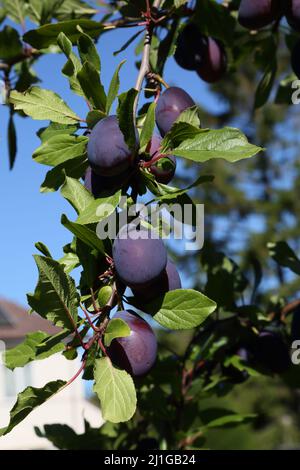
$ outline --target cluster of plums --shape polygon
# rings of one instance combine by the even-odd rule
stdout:
[[[87,151],[89,166],[85,176],[85,185],[88,190],[92,192],[95,197],[99,196],[103,190],[112,189],[117,186],[121,186],[124,181],[130,179],[130,175],[134,172],[139,162],[134,151],[130,150],[125,141],[123,134],[120,129],[117,116],[108,116],[97,123],[90,133]],[[170,87],[161,94],[158,100],[156,110],[156,123],[161,135],[161,136],[154,134],[149,143],[149,155],[150,163],[149,170],[154,176],[157,182],[167,184],[171,181],[175,173],[176,167],[176,160],[174,156],[170,155],[164,155],[160,153],[161,139],[171,128],[174,122],[184,110],[195,105],[193,100],[183,89],[176,87]]]
[[[197,72],[198,76],[203,80],[209,83],[214,83],[220,80],[226,72],[227,66],[227,59],[226,52],[222,43],[217,39],[203,35],[194,23],[189,23],[184,28],[178,37],[176,51],[174,57],[178,65],[184,69]]]
[[[121,228],[113,245],[113,261],[117,280],[121,285],[131,288],[137,302],[141,306],[172,290],[181,289],[181,279],[175,266],[168,258],[166,249],[162,241],[154,231],[131,223]],[[91,131],[87,149],[88,160],[90,165],[85,177],[85,185],[97,198],[104,189],[111,189],[117,185],[137,167],[136,155],[130,150],[125,141],[119,126],[117,116],[109,116],[99,121]],[[145,375],[153,365],[156,357],[157,347],[155,335],[148,323],[133,312],[123,311],[117,313],[114,318],[120,318],[127,322],[132,332],[128,337],[114,339],[108,349],[109,355],[115,364],[135,376]],[[156,123],[161,135],[153,135],[149,144],[150,164],[149,169],[158,182],[166,184],[174,177],[176,166],[175,156],[160,154],[161,139],[169,131],[176,120],[183,111],[195,105],[194,101],[183,89],[175,87],[169,87],[159,97],[156,108]]]
[[[285,16],[289,24],[295,31],[300,32],[300,0],[242,0],[240,5],[238,17],[239,23],[244,27],[253,30],[260,29],[278,20],[283,16]],[[300,41],[298,41],[293,48],[291,56],[291,64],[294,72],[300,79]]]
[[[162,240],[151,230],[131,224],[122,227],[113,245],[113,257],[116,274],[120,282],[131,289],[140,304],[146,303],[172,290],[181,289],[181,280],[175,265],[167,258],[167,251]],[[133,312],[127,312],[123,311],[116,314],[114,318],[120,318],[127,322],[131,330],[130,336],[113,340],[108,351],[114,363],[135,376],[145,375],[152,367],[156,359],[157,345],[155,336],[149,324]]]

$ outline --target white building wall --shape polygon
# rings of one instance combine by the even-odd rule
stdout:
[[[94,427],[99,427],[102,422],[99,408],[88,402],[85,398],[84,382],[79,376],[72,384],[36,409],[20,424],[7,435],[0,438],[0,449],[46,449],[51,448],[51,444],[45,439],[41,439],[35,435],[34,426],[42,427],[45,424],[51,424],[58,423],[70,425],[78,434],[84,432],[84,418]],[[77,372],[80,366],[80,360],[69,361],[60,355],[56,355],[44,360],[33,362],[25,367],[25,371],[21,368],[16,369],[11,373],[15,380],[14,384],[17,389],[15,392],[21,391],[27,386],[41,387],[50,381],[59,379],[68,380]],[[9,412],[16,400],[16,396],[7,396],[7,379],[9,372],[5,371],[3,366],[0,365],[0,428],[6,426],[9,420]]]

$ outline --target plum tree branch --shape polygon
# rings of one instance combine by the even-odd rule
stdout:
[[[133,111],[134,115],[134,119],[136,119],[136,116],[139,98],[144,80],[147,74],[151,71],[150,66],[150,59],[151,45],[153,29],[153,26],[150,20],[150,22],[145,33],[144,45],[141,64],[138,75],[136,83],[135,88],[138,92],[134,103]],[[163,0],[155,0],[152,7],[158,9],[162,1]]]

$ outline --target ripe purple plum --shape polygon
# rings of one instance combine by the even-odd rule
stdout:
[[[171,128],[173,124],[183,111],[190,107],[196,105],[190,95],[181,88],[177,87],[170,87],[163,92],[160,96],[157,103],[156,110],[156,123],[162,136],[164,136]]]
[[[154,332],[148,323],[143,319],[133,312],[125,311],[120,311],[115,314],[113,318],[118,318],[124,320],[132,330],[129,336],[114,339],[108,349],[108,353],[114,364],[121,368],[126,370],[130,374],[134,376],[143,376],[152,368],[155,362],[157,354],[157,341]]]
[[[176,159],[174,155],[170,155],[161,158],[152,165],[151,165],[149,169],[151,173],[155,176],[156,181],[160,183],[167,184],[173,179],[176,169]],[[161,137],[154,135],[151,140],[150,153],[151,158],[155,157],[159,155],[160,146],[161,142]]]
[[[209,83],[214,83],[218,81],[223,77],[226,72],[227,66],[227,58],[225,50],[221,42],[211,37],[207,37],[205,41],[205,47],[203,47],[203,52],[202,59],[199,66],[197,68],[197,72],[200,78],[205,81]]]
[[[176,51],[174,57],[178,65],[184,69],[193,71],[197,69],[200,65],[202,60],[204,47],[205,47],[205,38],[200,32],[198,28],[195,24],[191,23],[186,25],[182,31],[179,35],[177,41],[177,46]]]
[[[300,0],[286,0],[285,5],[285,13],[287,20],[291,27],[297,31],[300,31]]]
[[[268,25],[274,21],[279,18],[282,12],[281,4],[281,0],[242,0],[239,8],[238,19],[239,23],[244,27],[248,29],[255,30],[262,28]]]
[[[130,171],[128,170],[122,173],[121,175],[108,177],[109,176],[101,176],[95,173],[90,166],[86,171],[84,179],[84,186],[92,193],[95,198],[100,197],[101,193],[118,188],[122,187],[125,183],[129,181],[130,177]]]
[[[132,153],[125,142],[124,137],[119,127],[117,116],[109,116],[99,121],[92,130],[89,139],[87,150],[88,158],[90,165],[96,174],[103,176],[113,176],[120,175],[130,167],[133,162],[133,157]]]
[[[139,302],[150,302],[157,297],[166,293],[173,290],[181,289],[181,280],[178,272],[176,267],[172,261],[168,260],[166,267],[159,279],[153,282],[149,287],[145,288],[141,287],[142,288],[133,289],[133,293]]]
[[[137,228],[133,223],[122,227],[113,245],[113,258],[116,272],[120,280],[126,285],[132,288],[136,288],[147,287],[161,276],[167,264],[167,251],[162,241],[153,230],[143,227]]]

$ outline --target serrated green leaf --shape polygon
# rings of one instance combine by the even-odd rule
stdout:
[[[78,127],[78,125],[67,125],[55,123],[49,123],[51,124],[47,127],[41,128],[37,133],[38,136],[42,142],[44,142],[50,139],[51,137],[60,135],[61,134],[72,135],[77,131]]]
[[[85,210],[94,200],[94,199],[90,192],[77,180],[73,178],[66,176],[65,182],[61,189],[61,193],[65,199],[67,199],[74,208],[78,214],[85,211]]]
[[[87,245],[93,249],[95,249],[101,253],[105,253],[103,242],[97,237],[96,233],[87,227],[84,226],[77,223],[71,222],[68,219],[64,214],[61,219],[61,223],[77,237],[81,240]]]
[[[77,74],[81,67],[81,63],[78,57],[73,51],[71,42],[63,32],[58,35],[57,42],[60,48],[67,58],[68,60],[62,69],[62,73],[69,79],[70,87],[74,92],[80,96],[84,96],[84,93],[79,82],[77,78]]]
[[[81,120],[66,104],[57,94],[49,90],[42,89],[38,87],[31,87],[28,91],[21,93],[13,90],[10,95],[10,101],[16,110],[20,110],[34,119],[39,120],[49,120],[57,123],[66,124],[74,124]]]
[[[23,47],[20,38],[19,34],[16,29],[9,26],[5,26],[1,32],[0,30],[0,59],[4,60],[9,62],[10,60],[15,58],[23,52]]]
[[[181,122],[189,124],[197,128],[199,128],[201,124],[200,117],[200,111],[199,107],[195,105],[183,111],[178,117],[175,122],[177,123]]]
[[[125,422],[131,419],[136,409],[136,393],[134,383],[131,377],[126,371],[115,368],[108,357],[103,357],[95,361],[94,378],[95,378],[94,391],[98,396],[100,400],[103,419],[114,423]]]
[[[42,404],[63,388],[66,382],[61,380],[50,382],[41,388],[28,387],[22,392],[18,394],[17,400],[14,406],[10,412],[10,421],[7,427],[0,429],[0,436],[8,434],[12,429],[25,419],[25,417],[29,414],[36,408]]]
[[[58,23],[53,23],[42,26],[34,30],[27,31],[23,37],[24,41],[37,49],[43,49],[56,44],[58,35],[62,32],[71,40],[72,44],[75,44],[82,33],[78,28],[78,27],[90,36],[94,38],[98,37],[103,29],[103,26],[98,22],[86,19],[76,19],[72,20],[62,21]]]
[[[211,182],[214,180],[214,176],[210,175],[203,175],[205,176],[201,176],[195,181],[186,188],[182,189],[174,188],[170,186],[162,184],[158,184],[157,186],[160,191],[161,195],[155,198],[155,200],[165,201],[166,200],[173,200],[189,191],[191,189],[205,183]]]
[[[86,34],[83,34],[79,37],[78,42],[78,49],[82,64],[82,65],[86,62],[88,62],[93,65],[96,70],[97,70],[99,74],[101,71],[101,61],[94,42],[91,37]]]
[[[156,321],[163,326],[172,330],[189,329],[201,325],[206,319],[210,315],[216,310],[216,303],[201,293],[191,289],[178,289],[167,293],[166,295],[158,298],[150,304],[143,306],[144,312],[151,314]]]
[[[32,333],[27,334],[24,341],[20,344],[13,348],[6,351],[4,357],[4,363],[6,367],[12,370],[17,367],[22,367],[34,360],[39,360],[44,359],[63,350],[65,347],[63,343],[59,342],[55,344],[50,348],[46,351],[39,353],[37,348],[47,339],[52,338],[49,334],[41,331],[37,331]]]
[[[154,102],[152,103],[151,103],[147,111],[146,117],[143,126],[140,136],[140,146],[141,150],[145,149],[151,138],[152,137],[155,126],[155,115],[156,103]]]
[[[40,315],[59,327],[66,328],[73,332],[74,326],[77,322],[77,317],[78,295],[76,289],[74,280],[64,272],[63,266],[51,258],[35,255],[34,258],[39,271],[39,279],[34,294],[27,294],[28,302],[31,308]]]
[[[120,83],[119,76],[119,72],[121,68],[126,61],[124,59],[117,67],[115,71],[108,90],[106,105],[106,113],[109,114],[112,105],[114,101],[118,94],[119,90]]]
[[[130,328],[124,320],[118,318],[114,319],[115,318],[111,319],[105,331],[104,341],[106,346],[109,347],[113,339],[120,337],[125,337],[129,336],[131,332]]]
[[[256,155],[262,150],[261,148],[249,143],[245,135],[240,130],[233,128],[226,128],[218,130],[203,130],[194,128],[194,137],[185,139],[176,147],[171,149],[170,153],[176,156],[182,157],[199,163],[218,158],[223,159],[229,162],[233,163],[242,159],[249,158]],[[187,129],[186,124],[178,123],[173,131],[174,133],[183,126],[185,130]],[[172,131],[171,131],[167,137],[172,139]],[[192,132],[191,127],[188,133]]]
[[[123,134],[126,143],[130,149],[135,150],[137,145],[136,138],[136,134],[135,130],[133,108],[134,102],[138,92],[133,88],[126,92],[118,96],[119,104],[117,111],[117,114],[120,128]]]
[[[36,244],[35,242],[35,247],[45,256],[51,258],[52,258],[51,254],[48,248],[45,244],[41,242],[37,242]]]
[[[33,154],[33,157],[37,163],[38,163],[50,166],[56,166],[62,163],[76,158],[85,156],[88,139],[86,136],[76,136],[65,134],[58,134],[60,135],[55,135],[44,141],[41,146],[36,149]]]
[[[81,212],[76,222],[76,223],[84,225],[87,224],[97,223],[105,219],[111,215],[119,205],[121,197],[121,189],[114,194],[110,196],[101,197],[94,200]]]
[[[73,271],[76,267],[80,266],[80,262],[78,256],[74,253],[66,253],[63,257],[59,259],[59,263],[63,265],[64,267],[64,271],[68,274]]]
[[[100,12],[99,10],[90,6],[87,2],[80,0],[63,0],[63,1],[55,13],[55,18],[60,21],[67,20],[70,18],[77,18],[81,19],[86,17],[87,18]]]
[[[79,178],[84,176],[85,172],[88,167],[88,163],[85,156],[81,156],[67,161],[60,164],[56,166],[47,172],[45,179],[42,184],[40,190],[42,193],[51,192],[58,190],[60,186],[64,183],[66,175],[75,178]]]
[[[100,80],[100,75],[92,63],[86,62],[85,63],[77,74],[77,78],[84,93],[88,101],[94,109],[98,109],[104,113],[106,108],[106,96],[103,85]]]

